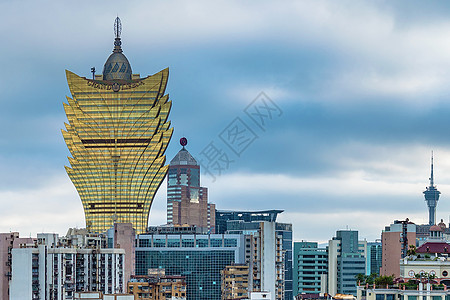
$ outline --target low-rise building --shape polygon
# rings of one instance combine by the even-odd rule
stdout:
[[[126,294],[104,294],[101,292],[76,292],[75,295],[74,300],[82,300],[86,299],[93,300],[135,300],[135,299],[134,295]]]
[[[431,284],[419,284],[419,287],[416,289],[407,289],[395,287],[387,288],[376,288],[364,286],[359,286],[357,290],[357,300],[398,300],[396,299],[405,300],[446,300],[450,298],[450,290],[442,289],[433,289]]]
[[[229,299],[247,299],[248,295],[249,279],[249,269],[248,265],[244,264],[227,266],[221,272],[221,282],[222,300]]]
[[[128,293],[134,295],[135,299],[150,300],[186,300],[186,284],[184,276],[170,276],[166,275],[158,276],[143,276],[132,276],[127,285]]]
[[[411,249],[406,257],[400,260],[400,276],[403,281],[415,280],[422,277],[426,277],[433,280],[434,283],[450,286],[450,261],[449,257],[450,249],[450,245],[444,238],[442,233],[442,228],[436,225],[430,227],[429,236],[425,243],[415,250]]]

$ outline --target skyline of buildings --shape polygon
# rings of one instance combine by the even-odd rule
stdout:
[[[67,168],[68,173],[78,190],[81,198],[86,197],[83,202],[86,213],[86,227],[89,232],[104,232],[113,228],[117,233],[116,224],[132,222],[130,233],[131,237],[135,234],[133,227],[137,228],[136,233],[140,234],[139,239],[145,240],[144,236],[147,231],[148,213],[154,194],[162,182],[163,174],[170,166],[162,166],[165,161],[164,150],[171,137],[170,123],[164,121],[170,110],[170,102],[167,102],[168,98],[164,93],[167,76],[161,80],[164,84],[157,84],[155,93],[159,94],[162,88],[161,98],[154,97],[155,102],[161,101],[166,110],[162,127],[167,130],[163,133],[159,133],[159,140],[153,142],[159,144],[152,148],[153,154],[148,154],[149,158],[160,155],[156,160],[159,167],[150,171],[157,174],[156,183],[148,187],[150,191],[150,201],[140,205],[139,200],[135,207],[130,207],[130,203],[124,200],[134,197],[132,192],[127,191],[130,195],[120,196],[117,190],[123,184],[117,178],[119,173],[126,174],[126,167],[119,169],[119,162],[125,151],[126,156],[133,156],[125,150],[118,150],[118,148],[131,148],[130,153],[135,148],[148,148],[152,140],[147,138],[143,141],[135,138],[129,140],[117,138],[120,134],[112,138],[88,139],[92,125],[86,126],[92,120],[84,114],[90,109],[97,109],[76,103],[94,99],[90,94],[94,94],[91,89],[84,90],[79,87],[84,80],[86,84],[94,89],[103,89],[108,90],[111,97],[104,101],[114,103],[110,108],[106,105],[101,109],[108,110],[112,117],[110,119],[106,118],[105,125],[109,122],[114,125],[117,120],[112,116],[118,112],[115,101],[121,98],[114,99],[115,95],[126,89],[139,88],[140,84],[133,86],[122,81],[141,80],[140,76],[134,76],[131,71],[131,67],[125,56],[121,57],[121,46],[119,25],[116,25],[116,39],[114,52],[105,64],[103,75],[94,75],[91,86],[88,79],[66,72],[73,99],[68,98],[69,105],[65,104],[69,123],[66,127],[67,131],[63,133],[69,149],[74,157],[70,159],[72,169]],[[177,185],[184,185],[190,189],[184,194],[189,205],[176,209],[181,212],[197,211],[195,219],[188,216],[174,223],[174,216],[181,217],[182,213],[174,214],[172,208],[171,220],[173,225],[190,226],[208,229],[208,240],[206,248],[211,247],[223,248],[236,246],[234,259],[238,250],[243,251],[249,244],[250,252],[256,254],[248,261],[246,255],[244,261],[253,267],[249,285],[260,291],[269,290],[273,296],[281,299],[286,298],[292,298],[292,225],[273,221],[260,221],[254,220],[247,222],[241,217],[250,212],[240,212],[240,214],[229,214],[230,219],[226,221],[227,234],[228,238],[233,234],[245,239],[244,243],[230,242],[227,247],[226,235],[222,234],[221,242],[219,246],[219,238],[215,238],[214,232],[216,212],[215,207],[208,206],[206,215],[193,204],[198,204],[201,200],[207,203],[207,189],[200,186],[200,171],[198,167],[198,184],[194,174],[198,165],[195,160],[183,146],[181,150],[173,160],[173,179],[169,175],[168,188],[168,205],[170,193],[178,190]],[[358,231],[345,231],[341,230],[336,232],[336,236],[329,242],[328,283],[331,292],[356,293],[354,282],[355,275],[362,270],[366,271],[365,258],[368,254],[367,249],[367,241],[358,242]],[[31,245],[28,252],[13,249],[18,261],[25,261],[26,263],[14,265],[18,268],[13,272],[17,273],[31,265],[31,279],[25,282],[17,283],[17,279],[12,280],[12,294],[27,292],[44,297],[45,293],[53,293],[55,289],[50,286],[43,289],[37,283],[40,273],[36,271],[39,267],[40,250],[42,242],[48,246],[55,243],[45,241],[53,238],[49,236],[45,237],[38,235],[38,245]],[[100,166],[109,168],[108,174],[110,182],[110,187],[103,186],[109,191],[91,198],[87,196],[89,188],[95,185],[96,177],[95,172],[91,171],[87,172],[85,167],[90,165],[89,161],[88,148],[108,149],[109,162]],[[164,250],[168,257],[177,247],[187,252],[186,248],[197,248],[204,247],[205,243],[196,232],[191,232],[194,238],[187,237],[184,241],[182,234],[172,239],[168,239],[168,234],[164,236],[152,235],[151,241],[141,248],[172,248],[170,249],[157,249],[158,253]],[[106,275],[102,280],[103,289],[109,293],[116,292],[115,287],[120,286],[119,292],[123,290],[125,271],[121,269],[125,262],[124,257],[126,250],[122,249],[120,258],[114,260],[120,263],[120,270],[113,276],[114,270],[103,271]],[[136,270],[142,267],[141,273],[152,268],[149,264],[164,260],[160,257],[146,258],[145,251],[150,252],[155,249],[138,249],[141,251],[133,254],[140,263],[135,265]],[[72,272],[79,273],[79,279],[86,275],[79,270],[71,270],[69,275],[62,275],[67,282],[64,287],[65,290],[57,291],[57,294],[65,293],[67,297],[71,297],[75,289],[73,289],[74,282],[71,277]],[[429,210],[430,220],[435,219],[435,209],[439,194],[437,189],[433,197],[434,205],[430,205],[430,200],[424,191],[429,206],[434,210]],[[206,281],[205,295],[200,297],[211,299],[211,294],[206,294],[206,291],[217,289],[218,281],[212,281],[212,284]],[[221,265],[226,262],[212,263],[223,269],[232,264],[241,264],[241,261],[231,261],[225,266]],[[183,201],[181,195],[179,199],[174,197],[170,203],[173,208]],[[104,87],[94,85],[96,80],[111,81],[109,90],[108,81]],[[185,262],[177,260],[176,254],[170,262],[181,266]],[[433,163],[432,161],[430,188],[435,188],[433,180]],[[153,134],[158,136],[157,129],[159,125],[153,124]],[[407,244],[403,242],[401,246],[401,253],[405,253]],[[71,261],[74,257],[70,257],[69,253],[63,253],[66,260]],[[157,118],[160,111],[165,109],[158,108],[152,115]],[[201,217],[206,218],[206,224],[201,221],[196,225],[196,220]],[[83,286],[88,279],[80,279],[77,285]],[[130,94],[126,98],[138,97],[131,91],[124,91]],[[203,285],[195,289],[194,293],[202,293]],[[54,276],[57,277],[60,272],[56,263]],[[83,180],[87,181],[94,179],[92,183],[84,186]],[[218,270],[213,270],[209,278],[216,276]],[[112,199],[110,203],[103,204],[102,199]],[[250,243],[247,243],[246,235],[251,235]],[[437,231],[431,226],[428,230],[433,233]],[[27,286],[29,290],[20,288],[20,284]],[[167,264],[167,269],[174,268],[173,264]],[[81,173],[70,173],[78,168]],[[71,262],[64,262],[64,266],[68,265],[73,266]],[[191,286],[199,282],[195,280],[190,282]],[[113,249],[119,244],[114,236],[115,243]],[[187,254],[183,258],[189,259],[192,254]],[[176,184],[169,182],[170,179],[177,180]],[[203,259],[197,259],[197,265],[201,263]],[[103,256],[104,261],[112,256]],[[190,167],[183,170],[183,164]],[[144,213],[136,213],[141,208]],[[148,206],[147,214],[145,219],[145,210]],[[49,278],[52,282],[59,279]],[[114,130],[114,134],[122,130]],[[147,145],[136,145],[142,143],[147,143]],[[145,181],[145,177],[137,177]],[[264,213],[259,216],[268,217]],[[94,150],[100,153],[104,150]],[[52,259],[57,262],[62,259]],[[127,143],[132,145],[118,145]],[[129,241],[133,245],[134,239]],[[188,157],[183,160],[181,156]],[[96,171],[100,172],[98,165]],[[158,118],[158,124],[162,121]],[[200,254],[199,250],[194,254]],[[156,268],[162,268],[161,264]],[[165,144],[161,141],[166,139]],[[189,285],[186,290],[189,292]],[[154,82],[159,81],[154,78]],[[88,94],[84,99],[84,94]],[[127,110],[127,114],[132,112]],[[114,277],[111,282],[110,277]],[[128,164],[125,160],[124,165]],[[20,252],[27,253],[22,255]],[[226,217],[225,213],[222,217]]]

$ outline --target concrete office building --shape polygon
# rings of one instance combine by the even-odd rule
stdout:
[[[405,257],[410,245],[416,245],[416,225],[407,219],[404,221],[395,220],[390,226],[386,226],[381,236],[382,242],[382,263],[380,275],[389,276],[393,274],[398,278],[400,275],[400,259]]]
[[[366,269],[365,267],[366,241],[358,241],[358,231],[346,230],[336,231],[336,235],[328,244],[328,293],[333,296],[338,293],[343,294],[351,294],[356,296],[356,281],[355,276],[358,274],[366,274]]]
[[[293,285],[292,281],[293,277],[292,272],[292,224],[282,223],[276,222],[277,216],[284,211],[282,210],[247,211],[226,211],[216,210],[216,227],[219,232],[238,233],[243,234],[254,233],[252,234],[258,233],[262,221],[271,223],[275,223],[275,229],[277,238],[281,238],[283,259],[284,263],[283,269],[284,285],[284,299],[292,299],[293,297],[292,289]]]
[[[208,202],[208,189],[200,186],[200,166],[185,147],[187,144],[187,139],[183,137],[180,141],[182,148],[171,161],[169,165],[167,185],[167,223],[175,225],[189,225],[198,227],[205,233],[215,233],[215,205]]]
[[[87,291],[99,291],[110,294],[125,292],[125,282],[123,274],[124,250],[120,249],[106,249],[98,247],[59,247],[58,235],[52,234],[38,234],[38,244],[30,246],[22,245],[22,248],[12,248],[12,278],[10,284],[10,298],[23,300],[50,299],[58,300],[73,299],[76,292]]]
[[[293,261],[294,265],[293,270],[293,289],[294,295],[303,294],[317,294],[326,292],[326,277],[328,273],[328,252],[326,248],[319,248],[318,243],[316,242],[309,242],[304,241],[300,242],[294,242]]]
[[[173,234],[141,234],[137,237],[136,244],[136,275],[147,275],[149,269],[165,269],[165,274],[170,276],[177,275],[185,276],[187,286],[186,295],[187,299],[198,300],[221,300],[221,272],[226,266],[245,263],[245,245],[246,240],[244,235],[224,234]]]

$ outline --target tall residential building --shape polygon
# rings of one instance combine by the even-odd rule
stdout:
[[[170,276],[175,275],[185,276],[187,289],[186,294],[187,299],[204,300],[221,300],[221,271],[227,266],[235,264],[241,264],[245,262],[244,255],[244,244],[246,240],[244,235],[222,234],[193,234],[183,233],[179,234],[174,233],[170,234],[141,234],[137,237],[136,244],[136,275],[147,275],[150,269],[165,269],[165,274]]]
[[[9,281],[11,280],[12,272],[12,249],[19,247],[20,244],[34,244],[36,239],[28,238],[20,238],[18,232],[10,232],[8,233],[0,233],[0,299],[9,299]]]
[[[431,175],[429,179],[430,180],[430,184],[423,193],[425,197],[425,200],[427,203],[428,208],[429,212],[429,225],[435,225],[436,223],[436,209],[437,203],[439,199],[440,193],[434,184],[433,163],[433,156],[432,154],[431,161]]]
[[[301,242],[294,242],[293,261],[294,265],[293,270],[293,290],[294,296],[300,294],[317,294],[326,292],[326,277],[328,273],[328,253],[326,248],[320,248],[317,242],[309,242],[303,241]]]
[[[114,226],[107,231],[108,239],[108,248],[119,248],[125,250],[124,263],[123,261],[124,269],[124,274],[125,282],[128,282],[135,271],[135,243],[136,235],[131,223],[115,223]]]
[[[405,257],[410,245],[416,245],[416,225],[407,219],[403,221],[394,220],[394,223],[386,227],[381,236],[382,242],[382,263],[380,275],[384,275],[389,276],[393,274],[397,277],[400,276],[400,259]]]
[[[328,250],[328,293],[333,296],[338,293],[343,294],[351,294],[356,296],[357,289],[355,276],[359,274],[365,274],[365,261],[366,245],[365,241],[358,241],[358,231],[346,230],[336,231],[336,237],[329,241]]]
[[[75,292],[88,291],[99,291],[110,294],[117,293],[122,293],[126,290],[123,273],[124,249],[105,249],[97,247],[59,247],[59,237],[54,234],[38,234],[38,241],[36,245],[24,246],[12,249],[12,278],[10,284],[10,299],[36,300],[43,299],[64,300],[74,299]]]
[[[104,232],[115,223],[132,223],[138,234],[146,231],[150,208],[155,194],[167,172],[168,166],[165,166],[165,151],[173,131],[168,120],[171,104],[165,91],[168,78],[168,68],[154,75],[141,78],[139,74],[132,74],[131,66],[128,60],[122,52],[121,43],[121,26],[119,18],[115,20],[115,39],[113,53],[108,57],[101,75],[96,75],[93,67],[93,79],[87,79],[66,70],[66,75],[72,98],[68,97],[64,107],[68,121],[62,133],[72,157],[69,157],[70,167],[65,168],[78,192],[84,208],[87,229],[92,232]]]
[[[288,247],[292,245],[292,240],[288,239],[284,240],[284,235],[288,238],[288,233],[292,234],[292,225],[288,224],[264,221],[260,222],[247,222],[235,220],[233,221],[228,221],[227,229],[228,234],[238,234],[250,236],[251,247],[246,248],[245,262],[249,265],[251,274],[250,277],[249,292],[257,292],[268,291],[273,295],[273,299],[292,299],[286,297],[286,271],[285,267],[286,265],[285,258],[292,258],[292,249],[288,256],[282,246]],[[288,294],[292,295],[292,289],[291,287]]]
[[[182,148],[171,161],[169,165],[167,185],[167,223],[175,225],[193,225],[201,229],[205,232],[215,233],[215,205],[208,203],[208,189],[200,186],[200,166],[192,156],[186,149],[187,139],[182,137],[180,141]]]
[[[366,266],[366,275],[375,274],[380,274],[380,272],[382,264],[382,244],[381,240],[378,240],[374,242],[368,242],[367,245]]]
[[[284,288],[284,299],[293,299],[292,286],[293,277],[292,272],[292,224],[280,223],[276,222],[277,215],[283,212],[283,210],[246,211],[222,211],[216,210],[216,227],[219,233],[227,232],[230,233],[235,233],[256,234],[260,228],[260,223],[263,222],[275,223],[275,229],[277,237],[282,239],[282,251],[284,266],[283,265]]]

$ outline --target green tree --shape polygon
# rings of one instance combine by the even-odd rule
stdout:
[[[361,273],[360,273],[356,275],[355,278],[358,284],[359,283],[361,285],[367,284],[366,283],[368,276],[365,275]]]
[[[366,282],[366,283],[371,285],[375,283],[375,279],[379,276],[378,275],[377,273],[374,273],[370,274],[368,277],[367,275]]]
[[[383,286],[388,285],[393,285],[394,275],[390,275],[392,276],[382,276],[375,278],[375,284],[377,285],[381,285]]]
[[[409,249],[407,250],[407,254],[408,256],[415,255],[416,255],[416,251],[417,249],[415,245],[409,245]]]

